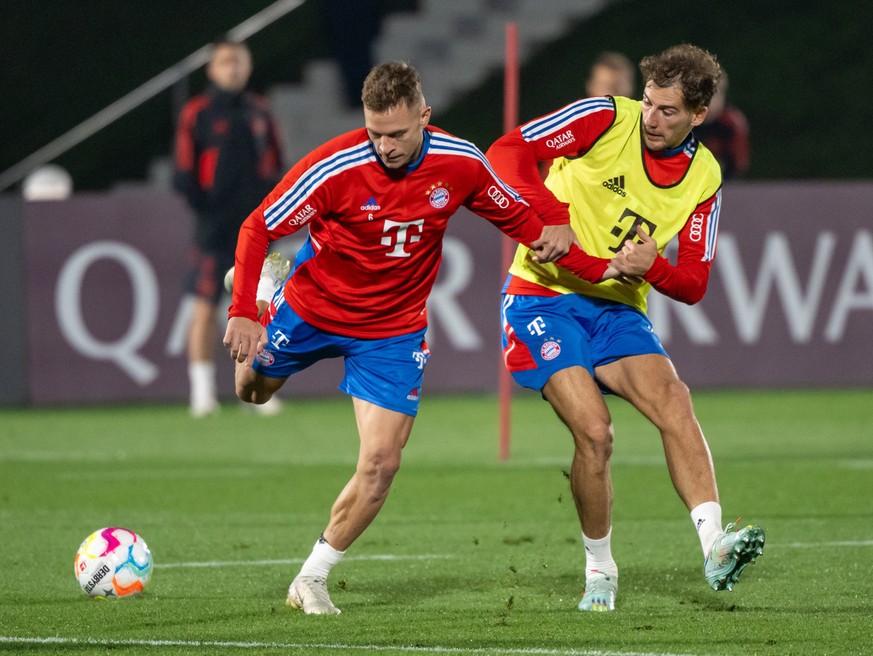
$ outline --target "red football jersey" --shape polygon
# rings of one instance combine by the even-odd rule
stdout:
[[[529,246],[542,233],[543,221],[514,190],[497,177],[485,157],[474,145],[431,126],[425,128],[422,152],[415,162],[401,170],[388,170],[378,158],[366,130],[362,128],[334,138],[298,162],[242,226],[237,247],[233,298],[230,315],[256,319],[255,291],[268,243],[308,226],[315,255],[300,265],[284,287],[284,297],[306,322],[327,331],[356,338],[385,338],[426,327],[426,300],[434,284],[441,259],[442,243],[448,220],[462,204],[516,240]],[[586,255],[576,247],[558,263],[587,279],[600,279],[608,261]]]

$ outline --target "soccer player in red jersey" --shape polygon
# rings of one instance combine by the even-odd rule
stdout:
[[[515,191],[498,178],[481,152],[474,145],[429,125],[431,110],[425,103],[418,74],[409,64],[394,62],[375,67],[365,81],[362,94],[365,127],[332,139],[299,161],[241,227],[236,253],[232,303],[224,342],[236,362],[236,392],[244,402],[266,403],[291,375],[326,357],[345,357],[345,374],[339,389],[352,396],[360,440],[357,470],[332,506],[329,523],[290,587],[286,604],[313,614],[338,614],[328,595],[326,580],[330,570],[377,515],[386,498],[418,410],[423,373],[430,354],[424,339],[427,324],[426,301],[438,273],[443,237],[449,218],[462,204],[532,250],[540,262],[554,261],[593,283],[615,274],[607,258],[592,258],[575,245],[565,212],[537,214]],[[257,290],[268,243],[306,227],[310,236],[294,261],[294,268],[259,321]]]
[[[581,100],[521,126],[498,140],[487,152],[495,170],[541,212],[566,212],[584,250],[594,256],[609,257],[621,277],[594,285],[551,264],[538,262],[527,248],[519,247],[503,294],[504,360],[518,384],[540,391],[572,433],[576,447],[569,479],[581,526],[586,558],[586,587],[578,608],[584,611],[613,611],[619,572],[611,551],[613,494],[610,467],[614,429],[603,393],[613,393],[629,401],[659,429],[673,486],[689,510],[701,544],[706,582],[716,590],[731,589],[746,566],[762,553],[765,532],[757,526],[722,529],[722,511],[709,449],[694,412],[689,390],[678,377],[646,314],[646,296],[652,287],[673,299],[692,304],[703,298],[715,252],[721,197],[721,171],[713,155],[695,137],[692,129],[702,123],[719,80],[720,68],[712,54],[686,43],[640,62],[645,85],[642,101],[610,96]],[[679,244],[675,265],[662,255],[666,244],[675,238]],[[544,159],[555,159],[544,183],[536,165]]]

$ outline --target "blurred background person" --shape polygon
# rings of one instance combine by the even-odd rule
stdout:
[[[750,145],[748,121],[742,111],[733,106],[727,99],[728,77],[723,70],[718,89],[712,99],[707,116],[702,124],[694,128],[694,135],[702,141],[714,155],[722,168],[723,179],[742,177],[747,173],[750,165]]]
[[[592,64],[584,87],[586,96],[590,97],[610,95],[634,98],[636,91],[636,68],[630,59],[621,53],[612,51],[604,51],[599,54]]]
[[[223,40],[216,42],[206,73],[209,85],[203,93],[190,99],[181,110],[176,133],[174,187],[184,195],[196,218],[190,269],[185,290],[194,297],[194,307],[187,341],[188,351],[191,414],[198,418],[219,410],[214,360],[217,341],[217,307],[224,291],[223,276],[232,265],[240,225],[280,179],[283,172],[279,133],[266,99],[246,89],[253,69],[251,54],[245,43]],[[270,406],[260,406],[261,412],[272,414],[281,408],[277,398]]]
[[[636,92],[636,67],[628,57],[618,52],[612,51],[603,51],[595,58],[590,67],[587,79],[584,84],[585,97],[612,96],[620,96],[633,98]],[[539,162],[538,166],[542,178],[545,179],[554,160],[549,158]]]

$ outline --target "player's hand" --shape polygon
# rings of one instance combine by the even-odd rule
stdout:
[[[223,340],[224,346],[229,348],[231,358],[237,362],[251,366],[258,352],[266,343],[266,331],[264,326],[257,322],[244,317],[233,317],[228,320],[226,332]]]
[[[618,273],[612,279],[623,285],[628,286],[637,286],[641,285],[645,282],[643,277],[635,276],[628,276]],[[601,280],[601,282],[608,279],[605,275]]]
[[[538,263],[546,263],[555,261],[568,253],[573,243],[579,244],[575,234],[569,224],[544,226],[540,237],[532,243],[531,247],[535,254],[532,259]]]
[[[626,240],[622,248],[613,259],[610,264],[626,277],[640,277],[645,275],[650,269],[658,255],[658,245],[655,239],[639,228],[635,233],[639,241],[632,239]]]
[[[603,281],[614,279],[622,277],[621,276],[620,272],[610,263],[604,273],[599,282],[605,282]]]
[[[629,286],[642,284],[643,280],[642,278],[634,276],[625,276],[613,265],[614,259],[608,266],[601,278],[598,282],[603,282],[609,280],[615,280],[620,283]]]

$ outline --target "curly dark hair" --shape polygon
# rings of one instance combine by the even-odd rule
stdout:
[[[403,104],[409,107],[416,107],[424,103],[420,77],[417,71],[407,62],[395,61],[378,65],[372,68],[364,82],[361,96],[363,104],[366,108],[376,112],[385,112],[394,107]]]
[[[650,81],[659,87],[678,86],[682,92],[686,108],[690,110],[698,110],[709,105],[713,95],[717,90],[722,71],[715,55],[699,47],[689,44],[681,44],[670,48],[657,55],[645,57],[640,63],[644,84]]]

